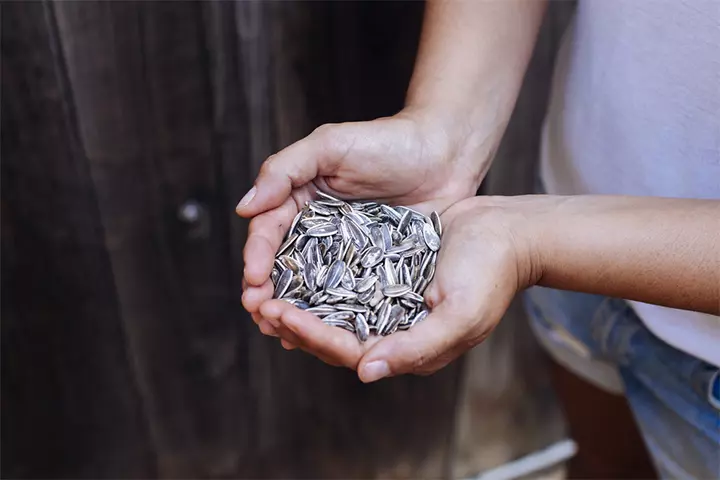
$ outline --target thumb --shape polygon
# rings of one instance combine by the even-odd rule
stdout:
[[[243,217],[251,217],[280,205],[290,196],[293,188],[297,188],[320,176],[330,176],[334,174],[340,162],[347,153],[349,143],[344,140],[347,124],[327,124],[319,127],[309,135],[266,159],[261,168],[254,185],[236,207],[236,212]]]
[[[385,377],[410,373],[419,374],[430,374],[450,363],[466,350],[479,343],[489,334],[492,328],[484,328],[488,323],[469,311],[467,302],[447,300],[437,305],[423,322],[404,332],[399,332],[384,338],[364,354],[358,366],[359,377],[364,383],[372,382]]]

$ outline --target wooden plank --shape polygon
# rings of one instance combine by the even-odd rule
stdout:
[[[3,349],[28,366],[3,377],[3,401],[14,407],[27,401],[27,412],[39,413],[47,398],[65,397],[36,422],[23,415],[2,428],[21,439],[2,448],[15,460],[3,472],[49,476],[293,478],[439,478],[447,475],[458,375],[457,364],[430,378],[400,378],[365,387],[352,372],[332,368],[301,352],[286,353],[274,339],[262,337],[240,306],[241,251],[248,225],[233,215],[234,204],[251,183],[263,158],[321,123],[381,116],[401,104],[417,37],[417,16],[403,16],[399,24],[387,14],[418,11],[418,4],[357,7],[363,23],[334,44],[332,23],[357,21],[330,3],[59,2],[33,5],[34,17],[14,3],[12,20],[20,25],[11,70],[4,56],[11,43],[3,41],[3,84],[22,92],[25,85],[38,86],[46,95],[3,96],[3,193],[3,253],[10,250],[18,261],[2,265],[4,276],[21,280],[2,287],[14,300],[3,304],[3,337],[22,346]],[[337,63],[342,47],[357,49],[360,66]],[[53,49],[22,42],[55,31]],[[179,209],[195,204],[202,220],[180,220]],[[43,72],[60,57],[64,83]],[[48,431],[41,454],[32,449],[36,431]],[[403,61],[397,73],[375,72],[376,64],[390,66]],[[360,102],[341,103],[341,96],[355,88]],[[378,15],[376,39],[362,33]],[[347,72],[365,72],[360,83]],[[36,375],[42,382],[27,381],[25,372]],[[64,323],[48,324],[60,312]],[[298,29],[308,36],[289,35]],[[3,28],[8,18],[3,4]]]
[[[7,478],[30,477],[68,478],[147,477],[154,475],[154,456],[145,421],[145,412],[132,375],[109,259],[105,248],[103,228],[85,154],[79,142],[72,96],[67,84],[62,54],[59,50],[52,11],[44,2],[2,4],[2,292],[2,477]]]
[[[240,307],[228,285],[226,216],[217,184],[207,62],[203,49],[199,4],[195,3],[84,2],[58,4],[58,16],[79,113],[80,128],[99,195],[99,205],[106,230],[107,244],[142,393],[148,407],[151,428],[157,448],[160,475],[172,477],[233,475],[243,442],[240,413],[245,409],[240,381],[236,376],[236,352],[243,347],[234,312]],[[177,217],[180,207],[195,201],[208,228],[195,229],[194,222],[184,223]]]

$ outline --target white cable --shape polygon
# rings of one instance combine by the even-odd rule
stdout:
[[[511,480],[539,471],[543,470],[567,460],[574,456],[577,451],[577,446],[575,442],[570,439],[565,439],[546,448],[482,473],[477,476],[466,480]]]

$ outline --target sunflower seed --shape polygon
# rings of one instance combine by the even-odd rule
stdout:
[[[326,217],[309,217],[300,221],[300,226],[307,230],[308,229],[316,227],[327,223],[328,221]]]
[[[340,287],[334,288],[327,288],[326,291],[329,294],[337,297],[346,298],[357,298],[357,293],[347,289]]]
[[[357,247],[360,250],[364,249],[367,244],[367,238],[365,234],[358,224],[352,220],[348,218],[345,224],[348,231],[353,242]]]
[[[381,302],[384,298],[381,289],[374,289],[373,292],[374,292],[372,297],[369,303],[371,307],[377,307]]]
[[[390,312],[391,308],[388,303],[383,302],[381,307],[377,315],[377,326],[378,334],[382,334],[382,333],[387,325],[390,317]]]
[[[285,268],[285,269],[289,269],[296,273],[300,272],[300,266],[296,260],[292,257],[287,255],[284,255],[277,258]]]
[[[378,264],[383,258],[383,252],[382,248],[375,246],[367,248],[367,249],[361,258],[361,265],[366,268],[370,268]]]
[[[280,255],[284,254],[293,244],[297,239],[300,236],[297,234],[293,234],[281,245],[277,253]]]
[[[424,240],[428,247],[433,251],[437,251],[440,247],[440,238],[431,224],[425,223],[423,226],[423,236]]]
[[[303,271],[303,277],[305,284],[311,291],[315,290],[317,274],[317,268],[318,270],[317,264],[313,263],[308,263],[305,267]]]
[[[341,260],[337,260],[332,263],[328,270],[327,277],[325,278],[324,287],[325,290],[336,287],[340,284],[345,270],[345,262]]]
[[[383,294],[387,297],[395,298],[396,297],[401,297],[411,291],[411,286],[404,284],[395,284],[393,285],[389,285],[382,289]]]
[[[355,332],[359,342],[367,341],[370,335],[389,335],[398,330],[406,330],[427,316],[428,309],[423,300],[422,294],[434,275],[437,252],[441,246],[442,228],[439,216],[434,212],[428,217],[408,207],[393,207],[371,201],[346,202],[324,192],[317,191],[317,200],[309,201],[295,217],[278,250],[270,277],[275,287],[273,296],[321,317],[324,323]]]
[[[314,212],[319,215],[330,216],[333,214],[333,209],[319,204],[315,202],[311,202],[309,205],[310,210]]]
[[[344,311],[358,313],[365,313],[367,310],[367,308],[361,305],[346,303],[339,303],[333,306],[339,311]]]
[[[388,286],[398,283],[398,279],[392,262],[389,258],[385,258],[384,268]]]
[[[334,306],[324,305],[317,305],[319,306],[314,306],[307,309],[307,311],[314,314],[318,316],[323,316],[338,312],[338,310]]]
[[[422,294],[429,283],[424,277],[419,277],[416,282],[413,286],[413,291],[418,294]]]
[[[341,200],[327,193],[317,189],[316,194],[322,199],[332,201],[341,201]]]
[[[326,279],[329,268],[327,265],[321,265],[318,269],[318,270],[315,283],[316,287],[320,286],[324,286],[324,283]]]
[[[330,236],[339,232],[337,226],[331,223],[325,223],[313,227],[307,230],[306,235],[313,237],[321,237]]]
[[[409,224],[412,216],[412,212],[409,210],[405,210],[399,222],[398,223],[397,230],[401,233],[403,233],[406,228]]]
[[[346,268],[345,272],[342,277],[341,282],[342,287],[347,289],[350,290],[354,290],[355,288],[355,280],[350,269]]]
[[[321,205],[331,207],[338,207],[342,206],[345,202],[341,200],[316,200],[315,203]]]
[[[339,327],[351,332],[354,332],[354,324],[347,320],[341,320],[329,319],[328,320],[329,316],[322,319],[323,323],[327,324],[327,325],[335,327]]]
[[[278,280],[274,293],[274,298],[281,298],[285,293],[288,289],[293,277],[293,272],[288,269],[283,271]]]
[[[383,251],[387,251],[392,248],[392,237],[390,229],[386,223],[381,226],[381,231],[383,242]]]
[[[429,314],[428,310],[421,310],[410,322],[411,326],[416,324],[424,320],[428,315]]]
[[[437,212],[433,211],[430,216],[431,222],[437,235],[440,237],[442,236],[442,226],[440,218]]]
[[[372,275],[362,279],[356,283],[355,290],[356,292],[361,293],[368,291],[372,289],[377,280],[377,276]]]
[[[293,275],[289,284],[285,292],[282,294],[280,298],[287,296],[292,294],[301,288],[303,284],[303,278],[299,275]]]
[[[356,335],[361,342],[365,342],[369,335],[369,326],[363,314],[361,312],[355,316],[355,331]]]
[[[354,319],[355,315],[355,313],[354,312],[344,311],[337,311],[325,317],[325,320],[350,320]]]
[[[391,307],[389,315],[388,321],[383,332],[380,334],[385,334],[385,335],[393,333],[399,324],[405,319],[406,315],[405,309],[399,305],[395,305]]]
[[[370,303],[370,302],[373,298],[375,294],[375,290],[371,288],[371,289],[361,293],[358,293],[357,299],[360,303],[364,305]]]
[[[401,276],[402,280],[401,283],[404,283],[410,285],[412,282],[412,276],[410,270],[407,265],[403,263],[401,270],[402,274]]]
[[[381,205],[381,209],[383,213],[384,213],[392,220],[395,225],[397,225],[401,219],[401,214],[399,214],[396,210],[391,207],[387,205]]]
[[[420,295],[412,291],[409,291],[404,294],[403,293],[403,298],[414,302],[421,303],[424,301],[424,298]]]
[[[381,248],[384,253],[385,247],[385,243],[381,226],[375,226],[371,228],[371,240],[375,247]]]

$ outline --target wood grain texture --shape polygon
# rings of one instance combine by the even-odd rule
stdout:
[[[454,367],[430,378],[405,378],[366,387],[349,371],[333,369],[304,354],[284,352],[275,340],[261,336],[241,307],[242,248],[248,225],[234,215],[234,204],[249,187],[263,158],[326,122],[385,116],[401,105],[412,62],[422,4],[392,6],[394,13],[408,12],[401,21],[382,15],[381,5],[339,7],[336,3],[206,2],[129,2],[67,2],[3,5],[3,259],[3,294],[13,299],[3,303],[3,454],[3,475],[23,477],[322,478],[440,478],[448,469],[447,445],[452,432],[457,373]],[[200,221],[184,221],[178,211],[190,203],[198,208]],[[363,22],[345,33],[336,24],[355,22],[358,13]],[[351,48],[361,63],[340,61]],[[376,29],[372,39],[363,31],[370,25]],[[360,101],[342,100],[353,91]],[[33,448],[40,431],[47,437]],[[376,51],[385,41],[387,54]]]
[[[73,95],[69,86],[51,5],[37,2],[28,4],[10,3],[2,4],[2,236],[2,473],[4,478],[33,477],[141,477],[155,474],[155,458],[147,427],[147,417],[131,367],[110,260],[105,244],[103,223],[86,153],[80,140]]]
[[[461,361],[428,378],[405,377],[363,386],[352,371],[332,368],[301,352],[285,352],[276,340],[262,336],[241,306],[242,250],[248,224],[234,214],[235,203],[248,190],[265,156],[303,137],[322,123],[370,119],[395,113],[402,107],[420,29],[423,5],[419,2],[142,2],[70,1],[2,4],[2,402],[2,477],[145,478],[448,478],[461,446],[467,457],[491,444],[502,423],[491,423],[485,416],[502,411],[493,393],[466,382],[463,390],[477,408],[460,414],[466,429],[483,433],[485,444],[455,433]],[[509,347],[514,330],[510,327],[472,361],[476,379],[505,381],[506,400],[540,388],[517,380]],[[537,126],[538,105],[519,111],[514,135]],[[513,415],[546,407],[541,396],[539,403],[526,399],[507,411]],[[530,447],[503,436],[513,453]],[[179,214],[188,204],[197,209],[198,220]],[[535,147],[531,141],[522,152],[525,159]]]

